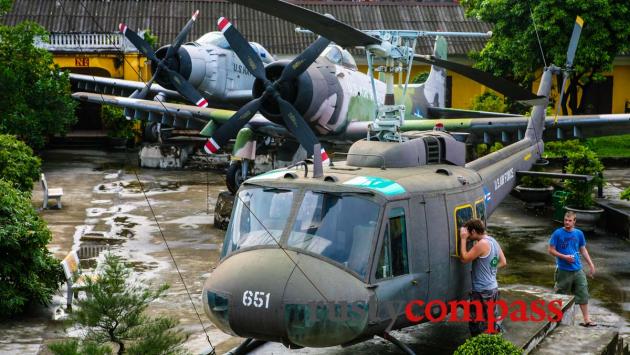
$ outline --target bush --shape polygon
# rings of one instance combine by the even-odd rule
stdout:
[[[578,140],[570,140],[566,141],[545,142],[545,156],[551,158],[559,158],[567,156],[570,152],[574,152],[581,151],[587,148]]]
[[[499,355],[518,355],[522,354],[522,350],[518,348],[510,342],[506,340],[500,335],[480,334],[480,335],[470,338],[455,350],[454,355],[484,355],[488,354]]]
[[[620,195],[620,199],[625,200],[630,200],[630,187],[627,187]]]
[[[47,245],[51,239],[51,234],[44,221],[35,211],[27,194],[14,189],[8,182],[0,180],[0,281],[0,317],[6,317],[21,313],[30,302],[36,302],[47,305],[63,280],[63,273],[59,261],[53,257],[47,249]]]
[[[600,174],[603,172],[604,168],[596,153],[585,147],[581,148],[567,154],[568,162],[566,169],[569,174],[581,174],[594,176],[592,180],[588,182],[584,181],[568,180],[565,183],[565,189],[571,193],[567,200],[567,205],[575,208],[588,210],[593,206],[594,202],[592,194],[594,186],[604,182]]]
[[[503,144],[499,142],[495,142],[491,147],[490,146],[489,153],[493,153],[503,148],[504,146]]]
[[[72,315],[72,320],[87,328],[87,333],[81,344],[101,344],[112,343],[117,344],[118,354],[173,354],[186,353],[181,346],[188,336],[176,329],[177,321],[167,317],[149,317],[145,312],[150,303],[164,294],[168,286],[164,285],[153,291],[138,280],[133,280],[130,269],[126,266],[121,258],[111,254],[106,254],[103,266],[94,280],[87,278],[86,283],[86,298],[75,301],[79,308]],[[68,340],[59,346],[68,346]]]
[[[473,97],[471,109],[477,111],[485,111],[492,112],[505,113],[509,110],[503,98],[496,94],[488,91],[474,97]]]
[[[40,159],[34,156],[31,148],[11,135],[4,135],[0,134],[0,178],[8,182],[14,187],[19,190],[26,193],[30,196],[33,186],[33,182],[39,180],[40,169],[41,163]]]
[[[125,118],[123,109],[119,107],[107,105],[102,105],[101,118],[104,126],[108,131],[108,136],[118,138],[124,138],[128,139],[133,137],[133,121]]]

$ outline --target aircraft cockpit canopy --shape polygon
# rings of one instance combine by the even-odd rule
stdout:
[[[221,32],[214,31],[205,34],[198,39],[196,43],[202,46],[216,46],[220,48],[227,49],[231,49],[229,44]],[[267,64],[271,63],[274,59],[270,53],[261,45],[255,42],[249,42],[251,46],[254,50],[260,57],[263,63]]]
[[[334,45],[329,45],[324,51],[322,55],[329,59],[333,63],[341,65],[350,69],[357,70],[357,66],[355,61],[352,55],[346,50],[338,46]]]
[[[234,204],[234,212],[225,239],[222,254],[222,258],[240,249],[263,246],[276,247],[280,244],[284,248],[305,252],[327,258],[355,272],[363,279],[366,274],[373,241],[377,232],[381,206],[367,194],[278,188],[254,186],[239,191]]]

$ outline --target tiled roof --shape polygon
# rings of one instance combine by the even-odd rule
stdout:
[[[120,21],[135,29],[150,28],[158,37],[159,44],[166,44],[172,41],[196,8],[200,10],[200,16],[188,39],[197,38],[207,32],[217,30],[216,19],[221,16],[229,18],[249,40],[261,43],[274,55],[293,55],[300,52],[314,40],[313,36],[296,33],[294,24],[226,1],[194,0],[165,1],[161,0],[19,0],[14,2],[12,11],[0,19],[4,24],[13,25],[25,20],[37,21],[50,32],[115,32]],[[463,8],[455,2],[363,2],[341,1],[294,1],[316,12],[332,14],[338,19],[360,29],[394,29],[440,31],[465,31],[486,32],[491,26],[475,19],[465,18]],[[450,38],[449,43],[449,55],[465,55],[471,50],[481,50],[486,40],[471,38]],[[430,53],[432,46],[432,39],[424,38],[418,41],[417,52]]]

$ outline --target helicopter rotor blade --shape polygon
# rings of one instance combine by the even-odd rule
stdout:
[[[204,147],[207,154],[214,154],[224,146],[228,142],[230,138],[235,137],[239,130],[245,126],[258,110],[265,96],[259,98],[251,101],[242,107],[224,124],[208,139]]]
[[[120,22],[119,27],[119,31],[124,34],[125,37],[143,54],[148,58],[153,61],[159,61],[156,56],[154,51],[150,45],[134,31],[129,28],[126,24]]]
[[[171,46],[169,46],[166,54],[165,58],[170,58],[173,54],[177,53],[178,49],[180,48],[187,36],[191,30],[193,25],[197,18],[200,10],[196,10],[192,15],[191,19],[187,23],[177,36],[175,40]]]
[[[279,81],[285,81],[293,79],[297,77],[303,73],[319,56],[331,41],[324,37],[320,37],[315,41],[309,47],[292,60],[289,65],[285,66],[279,79]]]
[[[366,45],[381,44],[381,40],[333,18],[284,1],[272,0],[229,0],[230,2],[242,5],[270,15],[276,17],[283,19],[308,29],[330,40],[343,47],[368,46]]]
[[[502,94],[518,101],[532,105],[544,104],[548,99],[543,96],[538,96],[512,82],[502,78],[496,77],[483,71],[457,63],[448,61],[432,56],[421,55],[415,54],[413,59],[421,62],[430,64],[447,69],[465,76]]]
[[[577,16],[575,22],[572,34],[567,51],[567,59],[563,73],[563,78],[561,90],[559,99],[556,105],[556,119],[560,112],[565,91],[566,87],[566,83],[569,76],[569,71],[572,67],[580,37],[584,21],[580,16]]]
[[[253,76],[260,80],[267,81],[263,63],[258,54],[254,50],[249,43],[235,27],[230,22],[226,17],[220,17],[217,23],[220,30],[221,31],[233,50],[241,61]]]

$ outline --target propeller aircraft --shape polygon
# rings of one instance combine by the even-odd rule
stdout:
[[[446,69],[463,74],[505,95],[525,102],[534,103],[540,98],[508,81],[468,67],[446,60],[445,39],[438,37],[434,54],[428,57],[413,53],[414,41],[420,31],[360,31],[333,19],[281,1],[262,2],[248,1],[234,1],[295,23],[323,36],[292,61],[272,61],[261,46],[248,43],[225,18],[218,24],[225,38],[215,35],[215,39],[225,40],[222,50],[230,51],[234,72],[225,70],[217,72],[244,77],[242,85],[232,91],[212,90],[210,85],[197,87],[204,95],[192,93],[194,85],[184,83],[187,76],[191,83],[210,83],[214,74],[206,69],[205,75],[189,76],[186,69],[178,76],[171,73],[183,70],[186,55],[181,51],[192,51],[199,46],[181,44],[195,17],[184,28],[172,46],[160,49],[155,55],[143,40],[127,28],[125,34],[148,58],[153,58],[154,77],[147,85],[135,83],[135,92],[130,98],[82,92],[72,94],[78,100],[124,107],[128,117],[147,120],[152,124],[198,132],[202,136],[210,137],[204,147],[207,153],[215,153],[235,137],[232,153],[233,161],[228,170],[226,182],[230,191],[235,192],[241,182],[249,176],[294,163],[311,154],[314,144],[320,142],[327,146],[347,145],[366,137],[372,126],[388,127],[380,133],[388,136],[398,131],[423,130],[441,126],[447,131],[467,133],[457,137],[470,143],[500,141],[509,142],[523,138],[529,117],[525,116],[444,108]],[[546,120],[547,139],[613,134],[630,124],[630,115],[592,115],[588,116],[564,116]],[[422,84],[408,84],[409,78],[401,85],[393,86],[393,72],[408,72],[413,61],[432,65],[428,80]],[[392,70],[384,73],[387,82],[372,79],[370,75],[358,71],[354,59],[344,47],[359,46],[367,49],[370,70]],[[193,104],[204,98],[211,103],[223,103],[212,108],[165,102],[164,95],[176,94],[163,87],[175,88]],[[204,60],[192,61],[190,73],[202,73]],[[158,94],[154,101],[142,99],[148,90]],[[242,107],[236,112],[224,109],[226,102]],[[385,54],[385,66],[371,66]],[[154,79],[164,86],[150,85]],[[111,92],[105,84],[101,91]],[[397,93],[398,103],[391,101]]]
[[[391,336],[390,331],[417,324],[405,316],[405,307],[391,308],[392,304],[407,304],[412,301],[420,308],[428,307],[431,301],[447,302],[467,299],[470,286],[470,266],[461,262],[459,256],[459,228],[469,219],[478,218],[485,221],[515,186],[517,173],[529,170],[542,159],[547,106],[554,76],[564,70],[552,64],[544,69],[532,113],[520,140],[495,152],[467,163],[465,159],[465,143],[443,130],[397,132],[372,125],[370,135],[380,140],[362,139],[351,146],[346,160],[323,166],[317,140],[310,150],[315,153],[311,169],[307,162],[271,171],[244,181],[235,196],[234,206],[219,262],[205,282],[202,297],[205,312],[214,324],[224,332],[248,339],[230,354],[244,354],[263,341],[280,342],[289,348],[347,346],[379,336],[395,344],[407,353],[414,354],[407,346]],[[256,8],[270,8],[283,15],[307,18],[311,25],[322,22],[326,27],[338,26],[325,17],[280,1],[239,1],[235,2]],[[268,96],[274,97],[278,111],[292,111],[279,97],[272,81],[290,75],[277,68],[272,78],[252,64],[265,88],[251,110]],[[314,60],[314,53],[309,53],[287,72],[303,68],[302,60]],[[337,30],[350,40],[360,37],[351,29]],[[239,34],[225,32],[228,41],[244,41]],[[439,314],[439,307],[419,310],[418,314]],[[287,120],[297,128],[302,117],[295,115]],[[311,138],[305,135],[300,141],[311,143]],[[580,32],[574,29],[573,38],[576,42]],[[323,46],[324,40],[317,39],[316,46]]]

